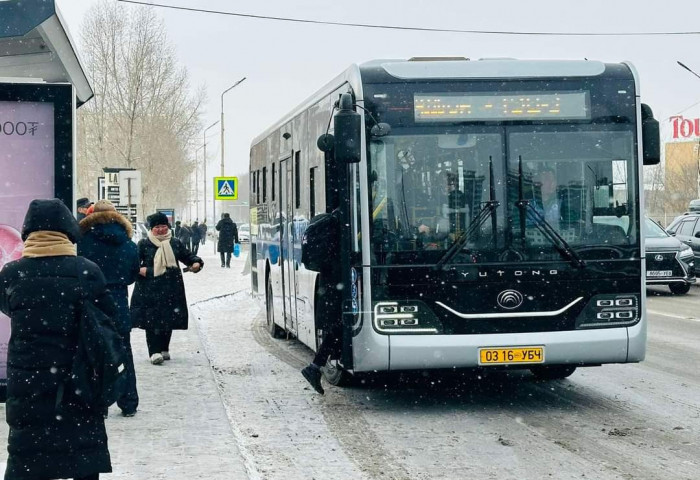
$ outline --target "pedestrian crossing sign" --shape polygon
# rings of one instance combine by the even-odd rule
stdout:
[[[214,177],[214,188],[215,200],[237,200],[238,196],[238,177]]]

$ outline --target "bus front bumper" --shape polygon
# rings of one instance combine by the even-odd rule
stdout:
[[[544,347],[544,365],[576,364],[581,365],[638,362],[644,359],[646,339],[646,325],[641,322],[633,327],[552,332],[476,335],[392,335],[389,340],[389,370],[440,369],[466,368],[484,366],[479,363],[481,348]],[[533,364],[511,364],[511,366],[526,368]]]

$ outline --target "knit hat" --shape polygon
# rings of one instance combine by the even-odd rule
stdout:
[[[114,205],[109,200],[103,199],[94,204],[94,213],[104,212],[109,211],[116,211],[116,209]]]
[[[161,212],[157,212],[147,217],[148,224],[150,229],[160,225],[165,225],[170,226],[167,216]]]
[[[23,223],[22,232],[22,240],[26,241],[29,235],[34,232],[41,231],[51,231],[65,234],[71,242],[76,243],[80,235],[78,223],[66,205],[60,199],[35,199],[30,204]]]

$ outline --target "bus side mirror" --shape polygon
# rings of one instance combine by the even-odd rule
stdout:
[[[354,111],[352,96],[348,93],[343,93],[339,102],[339,110],[334,119],[334,132],[335,142],[334,146],[336,162],[340,164],[345,163],[359,163],[361,160],[361,115]]]
[[[660,162],[660,142],[659,123],[653,116],[651,108],[647,104],[642,104],[642,139],[643,161],[643,165],[658,165]]]

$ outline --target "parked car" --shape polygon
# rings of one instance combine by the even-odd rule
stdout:
[[[246,243],[250,241],[250,225],[248,224],[241,224],[238,228],[238,233],[239,241],[242,243]]]
[[[668,233],[674,236],[679,240],[690,247],[693,251],[696,262],[700,261],[700,212],[687,212],[673,220],[666,229]]]
[[[673,294],[680,295],[688,293],[692,284],[696,282],[695,271],[695,260],[693,250],[679,239],[672,236],[653,220],[646,218],[645,222],[646,268],[646,285],[667,285]]]

